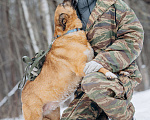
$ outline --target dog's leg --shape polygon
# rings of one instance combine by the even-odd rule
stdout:
[[[41,120],[60,120],[60,107],[58,107],[54,110],[50,111],[50,113],[44,116],[45,117]]]
[[[60,117],[62,117],[63,111],[68,108],[69,104],[74,100],[74,93],[72,93],[67,99],[60,103]]]
[[[117,76],[108,70],[104,68],[102,68],[97,72],[100,72],[106,75],[107,78],[114,79],[112,78],[117,78]]]
[[[22,107],[23,111],[23,115],[25,119],[26,120],[42,120],[42,109],[34,105],[35,106],[30,106],[23,104]]]
[[[23,91],[25,92],[22,92],[22,107],[23,113],[25,120],[42,120],[43,115],[42,112],[43,114],[42,106],[43,108],[43,103],[41,99],[36,95],[31,93],[27,95],[24,93],[27,91]]]
[[[44,106],[43,111],[44,112],[46,112],[46,113],[43,114],[47,114],[43,116],[45,117],[41,120],[60,120],[60,107],[58,107],[54,110],[49,110],[49,109],[53,107],[51,106],[56,104],[53,102],[52,102],[48,103],[48,104]],[[58,102],[55,103],[60,104]],[[47,111],[49,111],[49,113],[47,113]],[[53,103],[54,103],[54,104],[53,105]]]

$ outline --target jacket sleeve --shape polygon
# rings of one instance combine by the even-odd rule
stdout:
[[[130,65],[139,55],[142,49],[143,43],[144,33],[143,28],[135,14],[132,9],[127,9],[122,12],[120,16],[122,16],[120,19],[118,16],[117,20],[118,22],[116,35],[116,39],[113,44],[112,44],[107,48],[103,51],[98,54],[93,60],[101,64],[105,68],[113,72],[117,72],[124,69]]]

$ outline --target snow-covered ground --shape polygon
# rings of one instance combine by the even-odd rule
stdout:
[[[132,101],[135,107],[136,113],[135,111],[135,116],[134,116],[136,120],[150,120],[150,89],[142,92],[136,92],[134,93]],[[24,120],[22,116],[18,117],[20,118],[12,118],[0,119],[3,120]]]
[[[145,90],[147,91],[139,92],[134,93],[132,100],[133,104],[134,104],[136,112],[135,110],[135,119],[138,120],[150,120],[150,90]]]
[[[1,120],[24,120],[22,114],[20,117],[16,118],[10,118],[0,119]]]

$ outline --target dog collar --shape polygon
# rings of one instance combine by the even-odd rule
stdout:
[[[81,30],[81,28],[76,28],[68,31],[66,31],[68,32],[62,35],[57,35],[57,37],[55,37],[55,39],[61,36],[74,32]]]

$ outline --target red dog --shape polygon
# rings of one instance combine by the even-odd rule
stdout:
[[[62,4],[58,5],[58,6],[55,13],[55,31],[54,35],[55,37],[59,36],[55,41],[52,46],[51,50],[48,53],[40,74],[39,75],[34,81],[28,81],[25,86],[22,92],[22,107],[25,120],[40,120],[44,119],[59,120],[60,118],[60,110],[59,108],[63,102],[67,100],[69,96],[74,93],[78,84],[83,76],[85,75],[83,71],[86,63],[93,59],[93,51],[91,47],[86,38],[86,33],[82,30],[78,30],[75,28],[81,28],[82,26],[81,20],[77,17],[75,9],[72,6],[72,1],[70,0],[65,0]],[[99,71],[105,74],[109,77],[114,74],[110,72],[104,68],[101,68]],[[77,30],[74,32],[66,34],[69,30]],[[47,118],[43,117],[47,116]]]

